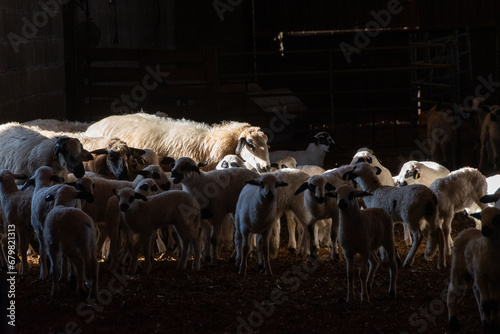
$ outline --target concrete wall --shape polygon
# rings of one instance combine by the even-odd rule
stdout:
[[[0,122],[15,121],[26,121],[37,118],[53,118],[64,119],[66,114],[65,105],[65,84],[63,42],[63,18],[61,10],[60,0],[43,0],[39,2],[32,1],[0,0]],[[44,9],[40,4],[47,4]]]

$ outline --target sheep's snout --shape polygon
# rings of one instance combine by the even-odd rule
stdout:
[[[85,172],[83,164],[80,164],[72,168],[69,166],[68,165],[68,170],[74,174],[76,176],[74,177],[80,178],[84,176]]]
[[[120,210],[123,212],[127,211],[129,209],[129,205],[125,203],[121,203],[123,204],[120,204]]]
[[[270,170],[270,167],[267,165],[261,166],[261,164],[259,163],[257,163],[257,170],[261,173],[266,172]]]
[[[274,199],[274,195],[272,191],[270,190],[266,192],[265,197],[268,201],[272,201]]]
[[[340,199],[338,203],[338,205],[339,209],[344,210],[346,210],[348,208],[348,204],[344,199]]]
[[[396,186],[401,187],[406,186],[409,184],[405,181],[401,181],[403,182],[397,181],[396,184]]]
[[[171,175],[172,179],[174,184],[177,184],[181,182],[183,178],[183,174],[178,172],[177,170],[172,170]]]

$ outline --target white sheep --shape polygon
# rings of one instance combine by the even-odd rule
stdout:
[[[34,184],[35,187],[33,191],[31,205],[31,223],[37,235],[39,242],[40,279],[43,280],[47,279],[48,274],[46,260],[47,256],[46,249],[46,244],[43,233],[45,222],[47,215],[53,207],[53,203],[47,203],[45,200],[46,196],[57,189],[53,188],[54,182],[62,182],[65,180],[56,174],[53,168],[46,166],[42,166],[36,170],[35,174],[24,184],[21,190],[24,190]],[[57,187],[63,186],[61,183]]]
[[[35,126],[43,130],[46,130],[60,132],[84,132],[88,127],[92,123],[74,121],[74,122],[66,120],[62,121],[54,119],[37,119],[21,123],[22,125],[31,126]]]
[[[0,203],[5,220],[4,225],[15,225],[17,246],[18,251],[21,255],[20,275],[24,275],[28,274],[28,270],[27,253],[31,237],[33,233],[33,228],[31,224],[31,205],[33,190],[32,188],[21,191],[17,186],[15,180],[25,180],[27,176],[19,174],[15,174],[7,170],[0,170]]]
[[[465,210],[469,212],[476,212],[479,208],[484,209],[487,205],[481,202],[480,198],[487,193],[487,185],[485,176],[476,169],[468,167],[465,167],[454,171],[445,177],[437,179],[430,185],[430,189],[435,193],[438,199],[438,216],[441,223],[444,235],[445,247],[447,254],[451,255],[451,250],[453,243],[451,236],[451,225],[455,213]]]
[[[0,164],[0,168],[9,170],[18,174],[24,174],[30,177],[34,175],[39,166],[51,166],[59,176],[66,177],[68,171],[73,173],[78,177],[83,176],[85,172],[83,164],[83,160],[93,160],[92,155],[82,147],[81,142],[75,138],[64,136],[50,138],[27,126],[23,126],[15,122],[4,124],[0,126],[0,155],[2,158]]]
[[[438,268],[446,265],[444,251],[444,242],[441,227],[438,221],[437,210],[438,201],[436,196],[433,191],[426,186],[417,184],[404,187],[382,186],[376,174],[381,170],[366,163],[362,162],[355,165],[352,171],[343,175],[343,180],[354,179],[360,186],[362,190],[371,193],[373,196],[364,197],[363,200],[368,208],[378,207],[386,210],[391,216],[394,222],[398,222],[403,221],[410,230],[413,236],[413,244],[404,262],[405,267],[412,265],[417,250],[423,239],[422,228],[423,228],[422,219],[427,222],[429,229],[427,248],[424,255],[427,259],[431,259],[435,254],[436,250],[439,249],[439,253]]]
[[[352,170],[352,165],[345,165],[335,169],[329,170],[322,174],[312,176],[297,189],[295,195],[304,191],[304,203],[310,215],[310,220],[307,225],[314,224],[321,220],[330,219],[331,223],[329,224],[332,246],[331,260],[338,260],[339,256],[337,246],[338,226],[338,208],[335,200],[326,196],[327,193],[342,185],[352,185],[352,181],[346,181],[342,180],[343,174]]]
[[[228,154],[221,159],[217,165],[215,169],[218,170],[230,168],[246,168],[245,163],[245,161],[235,154]]]
[[[378,158],[374,154],[372,150],[365,147],[358,149],[357,153],[354,155],[350,165],[354,165],[361,162],[365,162],[371,165],[379,167],[381,169],[381,173],[377,175],[382,185],[386,186],[390,186],[394,185],[394,182],[391,173],[387,168],[383,166]]]
[[[316,165],[323,168],[324,163],[324,159],[327,152],[332,152],[335,148],[335,143],[329,134],[325,132],[319,132],[313,137],[306,150],[300,151],[288,151],[284,150],[274,151],[269,152],[270,161],[275,162],[288,157],[292,157],[297,161],[297,166],[304,165]]]
[[[393,222],[391,217],[384,209],[378,208],[369,208],[361,211],[356,198],[359,197],[373,196],[365,191],[358,190],[348,185],[342,185],[336,189],[335,195],[337,198],[336,202],[339,209],[339,241],[346,259],[348,283],[347,303],[354,297],[353,281],[354,277],[354,258],[356,254],[360,254],[361,259],[359,272],[362,285],[361,294],[361,302],[365,299],[369,302],[374,277],[380,263],[376,250],[380,250],[382,261],[389,265],[390,277],[389,296],[393,299],[396,295],[397,265],[396,260]]]
[[[287,157],[282,159],[271,163],[271,171],[274,171],[285,168],[296,168],[297,166],[297,160],[292,157]]]
[[[450,171],[445,167],[435,162],[429,161],[420,161],[420,162],[412,160],[407,162],[402,166],[399,174],[395,178],[395,182],[396,186],[405,186],[411,184],[422,184],[428,186],[435,180],[446,176],[450,174]]]
[[[182,184],[182,188],[194,196],[199,201],[203,217],[209,219],[213,226],[211,238],[211,263],[216,264],[219,259],[219,246],[222,224],[224,217],[228,214],[234,214],[239,194],[244,186],[246,181],[257,178],[259,173],[243,168],[232,168],[221,170],[214,170],[207,172],[200,171],[200,167],[204,166],[205,162],[197,163],[191,158],[184,157],[177,160],[172,170],[171,175],[174,184]]]
[[[481,146],[479,168],[482,169],[486,168],[488,162],[496,172],[500,167],[500,154],[499,150],[500,142],[500,106],[492,106],[490,112],[486,115],[482,124],[480,138],[481,142]]]
[[[272,228],[275,223],[277,212],[277,188],[288,185],[284,182],[280,181],[274,174],[265,174],[257,179],[246,181],[247,185],[241,190],[236,207],[235,220],[235,234],[236,246],[239,250],[240,257],[239,270],[239,275],[246,275],[247,264],[247,260],[249,252],[249,237],[250,233],[259,234],[259,251],[262,255],[266,275],[272,275],[272,272],[269,261],[269,244],[271,236]]]
[[[86,192],[76,190],[73,186],[64,185],[48,195],[44,200],[48,202],[54,201],[54,206],[46,216],[45,225],[43,229],[43,237],[46,243],[47,249],[51,262],[52,286],[52,297],[57,296],[59,290],[58,285],[59,259],[65,256],[75,268],[78,282],[78,291],[81,298],[85,297],[85,281],[87,277],[91,282],[88,297],[96,297],[98,289],[98,270],[97,253],[94,222],[91,217],[86,214],[80,209],[75,207],[75,203],[77,199],[84,199],[88,201],[93,201],[93,196]]]
[[[132,146],[140,148],[150,148],[160,156],[167,156],[176,159],[183,157],[190,157],[196,161],[208,161],[205,170],[213,170],[221,159],[228,154],[234,154],[238,155],[249,164],[258,169],[264,171],[268,169],[270,164],[267,142],[268,138],[258,127],[254,127],[247,123],[233,122],[225,122],[215,125],[210,125],[182,119],[159,117],[141,112],[133,114],[109,116],[91,125],[85,133],[90,136],[98,136],[117,137],[125,141]]]
[[[500,251],[500,209],[488,207],[478,213],[472,214],[482,222],[482,229],[469,228],[464,230],[456,237],[453,252],[450,276],[450,281],[448,289],[447,302],[450,328],[452,332],[458,332],[460,328],[458,317],[458,305],[464,294],[468,283],[472,278],[474,294],[476,298],[483,327],[483,333],[499,333],[499,311],[500,289],[498,283],[500,279],[500,269],[498,259]]]
[[[132,252],[132,258],[129,267],[129,274],[136,274],[138,256],[140,250],[144,249],[145,263],[143,274],[148,275],[151,269],[150,246],[151,239],[157,229],[167,225],[173,225],[181,241],[180,248],[180,257],[178,265],[178,269],[186,269],[188,250],[188,244],[190,243],[194,250],[193,268],[200,271],[200,253],[199,234],[201,214],[199,205],[196,199],[187,192],[175,190],[163,192],[152,196],[146,197],[139,194],[130,188],[123,188],[115,192],[119,200],[119,205],[124,221],[127,225],[134,233],[138,234],[138,238],[134,245]]]
[[[450,168],[455,168],[456,162],[457,133],[453,119],[452,110],[437,110],[437,104],[427,111],[423,111],[419,116],[418,124],[426,124],[427,128],[427,140],[430,145],[430,154],[432,161],[440,163]]]

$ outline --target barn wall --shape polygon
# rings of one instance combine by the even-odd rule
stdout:
[[[50,15],[42,9],[38,3],[33,1],[16,1],[0,0],[0,121],[25,121],[39,117],[50,118],[65,118],[65,89],[62,15],[56,2],[56,6],[46,8]]]

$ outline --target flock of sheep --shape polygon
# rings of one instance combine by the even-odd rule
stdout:
[[[212,125],[142,113],[110,116],[92,124],[39,120],[26,123],[8,123],[0,126],[0,202],[6,231],[8,226],[16,225],[18,254],[22,257],[19,272],[24,275],[28,272],[27,253],[34,230],[38,245],[34,245],[40,256],[40,280],[52,279],[52,296],[58,294],[58,281],[76,275],[80,296],[95,295],[98,290],[98,258],[103,254],[109,259],[111,269],[123,265],[129,259],[128,274],[135,275],[138,270],[138,258],[142,250],[145,259],[140,274],[147,275],[151,268],[151,253],[155,246],[165,252],[162,233],[178,246],[178,270],[186,269],[188,257],[193,256],[193,269],[200,270],[202,261],[217,265],[223,245],[234,245],[233,257],[241,275],[246,275],[249,252],[256,247],[259,263],[265,274],[272,275],[270,258],[275,258],[279,249],[280,217],[285,214],[289,233],[288,248],[315,260],[321,243],[326,242],[331,248],[331,260],[338,260],[340,247],[346,259],[348,280],[347,301],[353,300],[353,264],[355,255],[360,254],[361,300],[369,301],[374,275],[381,262],[390,268],[389,296],[397,297],[397,273],[401,263],[394,241],[394,223],[403,223],[406,243],[412,246],[402,266],[413,266],[416,252],[427,232],[426,259],[431,260],[437,255],[437,268],[445,268],[448,255],[452,255],[448,303],[450,325],[453,330],[459,330],[457,303],[463,291],[458,288],[472,277],[484,330],[498,331],[500,289],[496,283],[500,276],[499,266],[494,259],[500,244],[500,193],[497,176],[487,178],[474,168],[466,167],[451,171],[436,162],[408,161],[394,178],[367,147],[360,149],[354,156],[351,164],[324,171],[323,166],[325,154],[333,150],[335,143],[327,132],[315,134],[305,151],[268,151],[267,137],[261,129],[246,123],[228,122]],[[482,229],[466,229],[453,241],[451,237],[453,214],[464,210],[473,213]],[[6,232],[1,249],[0,260],[6,265]],[[484,117],[492,120],[497,109]]]

